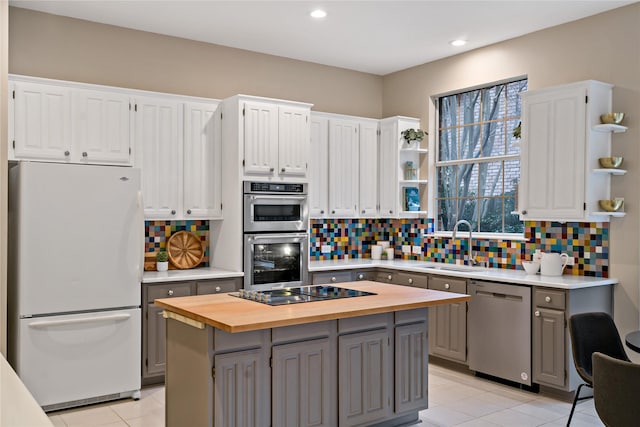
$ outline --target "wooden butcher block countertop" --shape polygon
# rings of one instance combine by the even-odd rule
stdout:
[[[227,294],[220,294],[156,299],[155,304],[164,308],[169,316],[185,321],[191,321],[194,326],[201,327],[208,325],[231,333],[242,332],[359,316],[421,308],[471,300],[469,295],[367,281],[339,283],[339,287],[376,293],[377,295],[364,296],[277,306],[271,306],[261,303],[243,299]]]

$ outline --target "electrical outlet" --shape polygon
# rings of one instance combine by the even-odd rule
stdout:
[[[422,246],[416,245],[412,247],[412,252],[413,254],[420,255],[422,252],[422,248],[420,247]]]
[[[405,254],[410,254],[411,252],[411,246],[409,245],[402,245],[402,253]]]
[[[567,260],[567,265],[569,266],[573,266],[575,263],[575,259],[573,257],[569,256]]]
[[[331,253],[332,249],[331,245],[322,245],[321,250],[322,253]]]

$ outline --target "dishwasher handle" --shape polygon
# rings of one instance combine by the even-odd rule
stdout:
[[[485,297],[496,298],[513,300],[518,301],[522,301],[523,296],[496,292],[490,292],[478,290],[476,292],[476,296],[481,297]]]

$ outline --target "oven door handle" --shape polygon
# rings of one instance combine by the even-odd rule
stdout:
[[[292,200],[299,201],[303,201],[307,199],[307,196],[280,195],[252,195],[250,196],[251,200],[258,200],[262,199],[269,200],[276,200],[287,201]]]
[[[250,237],[251,239],[256,240],[272,239],[273,241],[274,239],[281,240],[288,240],[292,238],[307,238],[309,234],[305,233],[285,233],[287,234],[279,235],[268,234],[264,235],[255,235]]]

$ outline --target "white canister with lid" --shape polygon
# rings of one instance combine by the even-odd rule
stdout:
[[[384,247],[377,245],[375,245],[371,247],[371,258],[374,260],[380,260],[383,248]]]
[[[389,260],[393,260],[394,258],[394,248],[390,247],[387,247],[385,250],[387,255],[387,259]]]

